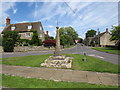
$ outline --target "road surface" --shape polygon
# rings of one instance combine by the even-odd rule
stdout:
[[[111,54],[107,53],[94,50],[89,47],[85,46],[80,46],[82,45],[78,44],[74,47],[69,49],[65,49],[61,51],[62,53],[77,54],[82,54],[82,56],[85,52],[87,54],[85,55],[91,56],[102,59],[102,60],[110,62],[114,64],[118,64],[118,62],[120,66],[120,61],[118,60],[119,58],[117,57],[120,57],[120,55],[115,54]],[[54,50],[49,50],[51,51],[36,51],[24,52],[20,52],[6,53],[2,53],[2,57],[1,58],[13,57],[22,56],[27,56],[36,55],[49,54],[53,54],[54,52]]]

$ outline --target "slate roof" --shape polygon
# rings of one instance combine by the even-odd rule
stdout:
[[[36,31],[41,27],[39,26],[43,27],[42,26],[41,22],[29,22],[25,23],[22,23],[10,24],[5,27],[2,32],[2,33],[6,31],[11,31],[11,27],[14,26],[15,27],[14,31],[18,31],[19,33],[22,32],[29,32]],[[30,29],[28,29],[29,24],[30,25],[33,27]]]

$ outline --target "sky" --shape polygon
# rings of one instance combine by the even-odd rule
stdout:
[[[8,17],[11,19],[11,24],[27,22],[34,22],[39,21],[41,22],[43,26],[44,32],[49,31],[49,35],[53,36],[55,37],[57,22],[58,20],[58,26],[61,27],[68,27],[70,26],[74,28],[81,38],[85,38],[85,34],[88,30],[93,29],[97,31],[98,27],[100,32],[104,32],[107,27],[109,30],[110,31],[112,27],[110,26],[118,25],[118,2],[98,2],[94,1],[88,2],[83,2],[79,1],[75,2],[66,1],[64,0],[60,2],[55,2],[57,1],[51,2],[52,1],[42,2],[44,1],[39,2],[35,0],[33,0],[30,2],[22,2],[14,0],[13,2],[5,1],[7,2],[1,2],[0,5],[0,32],[2,31],[5,26],[5,21],[7,16]]]

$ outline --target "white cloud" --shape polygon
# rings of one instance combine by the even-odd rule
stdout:
[[[3,3],[5,2],[0,2],[0,7],[1,11],[0,14],[2,18],[0,18],[0,22],[1,20],[0,25],[6,24],[5,23],[6,16],[7,17],[9,17],[9,14],[7,12],[8,10],[13,9],[14,5],[15,7],[15,2],[7,2]],[[17,11],[17,9],[13,10],[14,13],[18,12]]]
[[[29,22],[31,21],[17,21],[14,23],[22,23]]]
[[[17,10],[18,9],[13,9],[13,13],[16,14]]]

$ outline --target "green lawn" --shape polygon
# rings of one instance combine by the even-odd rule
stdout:
[[[119,88],[116,86],[112,86],[98,85],[94,84],[82,83],[66,82],[64,82],[60,81],[62,82],[57,82],[49,80],[38,79],[34,78],[27,78],[16,76],[4,75],[3,73],[2,78],[2,85],[6,87],[17,88],[117,88],[115,89]]]
[[[115,54],[120,54],[120,50],[114,49],[116,48],[108,47],[93,47],[95,48],[91,48],[93,49],[104,52]]]
[[[83,62],[82,59],[83,59],[83,55],[77,54],[66,54],[64,55],[71,56],[74,58],[73,61],[72,69],[77,70],[85,70],[90,71],[105,72],[118,73],[118,65],[113,64],[99,59],[89,56],[87,56],[87,62]],[[42,62],[44,62],[44,60],[48,58],[48,57],[52,55],[53,54],[50,54],[46,55],[39,55],[29,56],[17,57],[3,58],[2,63],[3,64],[13,65],[28,66],[35,67],[39,67]],[[120,66],[119,67],[120,69]],[[120,71],[119,72],[120,74]]]

